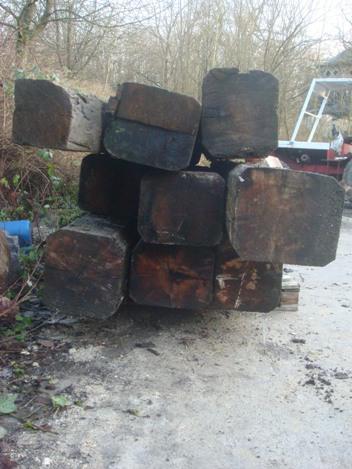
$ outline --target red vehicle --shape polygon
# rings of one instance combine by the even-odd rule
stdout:
[[[279,140],[279,145],[275,153],[284,162],[291,168],[296,170],[314,172],[334,176],[339,180],[343,179],[347,185],[352,185],[352,137],[344,138],[334,125],[332,130],[333,138],[332,142],[325,142],[313,141],[320,121],[324,114],[329,114],[329,99],[348,90],[352,91],[352,78],[324,78],[320,79],[314,79],[311,84],[307,95],[299,116],[290,141]],[[307,141],[298,141],[297,137],[301,128],[302,124],[308,118],[310,119],[309,123],[311,128]]]

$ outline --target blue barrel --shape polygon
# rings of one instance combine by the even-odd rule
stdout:
[[[0,230],[6,231],[9,235],[14,236],[18,236],[19,242],[20,247],[31,246],[32,242],[32,231],[31,222],[28,220],[18,220],[14,221],[0,221]]]

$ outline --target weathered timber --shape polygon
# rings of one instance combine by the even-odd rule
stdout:
[[[191,97],[156,87],[135,83],[127,83],[122,84],[119,88],[117,93],[118,103],[116,117],[129,120],[150,126],[157,127],[167,130],[189,134],[193,136],[197,133],[199,125],[201,111],[201,107],[198,101]]]
[[[265,262],[257,262],[241,260],[227,239],[216,247],[215,277],[214,300],[211,307],[222,309],[230,309],[242,311],[257,312],[268,312],[280,305],[282,272],[282,265]]]
[[[135,163],[172,171],[177,171],[188,167],[190,163],[193,151],[196,135],[192,135],[168,130],[122,119],[115,118],[107,128],[104,134],[104,145],[107,152],[111,155],[117,158]]]
[[[96,152],[100,150],[102,134],[102,115],[103,103],[96,97],[81,94],[64,88],[46,80],[19,79],[15,83],[15,109],[13,121],[13,141],[18,144],[22,144],[45,148],[85,152]]]
[[[137,220],[138,209],[141,178],[149,168],[124,161],[114,158],[108,155],[89,155],[82,160],[80,176],[79,194],[78,199],[79,205],[82,209],[98,215],[110,217],[122,223],[129,223]]]
[[[129,248],[123,228],[105,219],[90,215],[86,215],[48,237],[45,258],[46,259],[44,277],[43,300],[48,307],[58,311],[82,317],[104,319],[114,314],[124,299],[126,286],[126,280],[129,257]]]
[[[238,157],[261,156],[275,149],[278,141],[278,121],[277,116],[278,94],[278,80],[269,73],[255,70],[248,73],[239,73],[238,69],[232,68],[212,69],[203,80],[202,98],[201,139],[204,152],[209,159],[229,159]]]
[[[323,266],[335,260],[341,222],[344,199],[343,191],[335,179],[328,176],[276,168],[240,165],[229,173],[226,213],[227,229],[231,243],[236,251],[243,260],[304,265]]]
[[[18,238],[14,236],[10,236],[4,231],[0,231],[0,294],[2,294],[18,279],[20,274],[19,253],[19,247]]]
[[[225,203],[225,182],[222,177],[215,173],[207,172],[199,172],[183,171],[175,174],[171,173],[155,173],[147,174],[142,178],[138,219],[138,230],[143,240],[148,243],[186,245],[193,246],[214,246],[222,240]]]
[[[211,303],[213,295],[214,251],[209,248],[199,248],[179,246],[173,246],[146,244],[140,241],[133,251],[130,270],[129,287],[129,293],[132,300],[139,304],[176,308],[196,309],[201,308]]]

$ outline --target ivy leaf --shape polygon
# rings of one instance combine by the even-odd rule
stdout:
[[[70,402],[66,396],[62,395],[51,396],[51,401],[54,408],[55,409],[63,408],[67,407],[70,403]]]
[[[17,405],[16,407],[15,401],[17,398],[17,394],[2,394],[4,395],[0,395],[0,414],[10,414],[16,411],[17,409]]]

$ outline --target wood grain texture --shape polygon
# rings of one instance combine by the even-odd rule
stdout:
[[[227,229],[231,243],[242,259],[254,261],[319,266],[324,266],[335,259],[340,229],[344,199],[343,191],[335,179],[328,176],[282,169],[253,167],[243,164],[230,172],[228,180],[228,189],[226,213]]]
[[[278,80],[269,73],[258,71],[251,71],[247,73],[239,73],[238,69],[232,68],[212,69],[204,78],[202,90],[202,106],[201,131],[202,146],[207,157],[214,159],[221,159],[252,156],[262,156],[275,149],[278,143],[278,121],[277,116],[278,94]]]
[[[223,232],[225,201],[225,182],[222,177],[215,173],[207,172],[199,172],[182,171],[176,174],[147,174],[142,178],[138,219],[138,230],[143,240],[148,243],[199,246],[214,246],[221,241]]]
[[[96,152],[100,150],[102,134],[102,115],[103,103],[96,97],[81,94],[64,88],[46,80],[19,79],[15,83],[15,108],[13,120],[13,141],[18,144],[30,145],[38,147],[73,151],[90,152]]]
[[[126,280],[129,257],[129,249],[123,228],[105,219],[90,215],[86,215],[64,228],[49,236],[46,247],[43,298],[44,303],[49,307],[60,312],[88,318],[104,319],[114,314],[124,299],[126,287]]]
[[[139,304],[151,305],[174,308],[198,309],[210,304],[213,298],[214,250],[207,248],[200,248],[146,244],[141,241],[134,249],[131,261],[129,285],[129,293],[132,300]]]
[[[224,240],[216,249],[214,300],[211,307],[221,309],[228,309],[252,312],[268,312],[280,305],[282,272],[282,265],[263,262],[243,261],[239,257],[228,240]]]
[[[191,97],[153,86],[127,82],[121,85],[118,90],[118,105],[116,115],[119,118],[125,119],[141,123],[149,126],[158,127],[171,131],[179,132],[192,135],[196,135],[199,125],[201,111],[201,107],[198,101]]]
[[[82,160],[80,176],[80,180],[78,201],[79,205],[82,209],[98,215],[110,217],[124,224],[131,222],[137,221],[141,178],[149,168],[114,158],[108,155],[89,155]]]
[[[172,171],[177,171],[188,167],[190,163],[196,136],[162,129],[126,120],[115,118],[107,128],[104,135],[104,145],[107,152],[114,157],[131,162]]]

